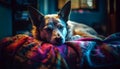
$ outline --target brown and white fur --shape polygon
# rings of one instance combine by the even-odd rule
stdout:
[[[54,14],[44,15],[39,12],[39,11],[32,7],[29,7],[30,18],[33,25],[33,29],[32,31],[33,37],[37,38],[36,39],[51,43],[55,45],[59,45],[65,43],[65,41],[67,41],[80,38],[83,37],[87,37],[98,38],[96,37],[97,33],[96,34],[95,30],[88,26],[83,24],[78,23],[71,21],[69,21],[69,16],[71,8],[71,1],[68,1],[58,13],[59,14]]]

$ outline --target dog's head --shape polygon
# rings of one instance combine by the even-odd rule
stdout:
[[[67,22],[69,18],[69,15],[71,7],[71,3],[69,0],[58,13],[59,14],[55,14],[45,15],[41,14],[39,11],[32,7],[29,7],[30,18],[33,25],[33,35],[36,39],[43,40],[50,43],[57,45],[63,44],[65,42],[68,32],[68,27]]]

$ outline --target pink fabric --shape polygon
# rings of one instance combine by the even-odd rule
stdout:
[[[22,69],[26,69],[26,68],[30,69],[45,68],[49,69],[53,68],[58,69],[74,69],[72,68],[80,69],[82,65],[87,64],[88,66],[97,67],[115,63],[118,59],[120,55],[119,52],[114,49],[115,48],[120,46],[120,45],[117,44],[116,47],[114,44],[110,44],[106,43],[107,41],[107,39],[103,41],[101,41],[97,39],[87,38],[83,38],[76,41],[68,41],[64,44],[59,46],[55,46],[49,43],[45,43],[41,41],[38,41],[32,37],[25,35],[17,35],[13,37],[4,38],[4,39],[0,41],[0,45],[1,53],[0,55],[2,56],[1,59],[2,59],[1,61],[3,64],[4,65],[8,63],[13,63],[8,65],[12,66],[13,68],[17,68],[21,67]],[[5,63],[3,60],[6,60]]]

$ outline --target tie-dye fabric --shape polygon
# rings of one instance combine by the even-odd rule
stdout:
[[[116,33],[108,37],[102,41],[97,39],[89,38],[82,38],[78,40],[74,41],[67,41],[65,44],[58,46],[53,45],[49,43],[41,42],[43,41],[38,41],[32,37],[25,35],[17,35],[13,37],[7,37],[0,41],[0,67],[4,69],[74,69],[91,68],[103,68],[116,67],[120,65],[120,33]]]

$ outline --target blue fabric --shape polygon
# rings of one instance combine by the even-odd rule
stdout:
[[[18,68],[23,69],[35,69],[39,68],[54,69],[52,68],[59,69],[72,69],[89,68],[103,68],[105,67],[110,68],[114,66],[114,68],[118,65],[119,67],[120,63],[120,33],[115,33],[117,34],[113,34],[107,37],[103,40],[96,39],[90,38],[82,38],[78,40],[74,41],[68,41],[64,44],[60,46],[55,46],[49,43],[46,43],[42,41],[38,41],[32,37],[25,35],[18,35],[11,37],[4,38],[4,39],[0,41],[0,66],[7,68],[14,69]]]

